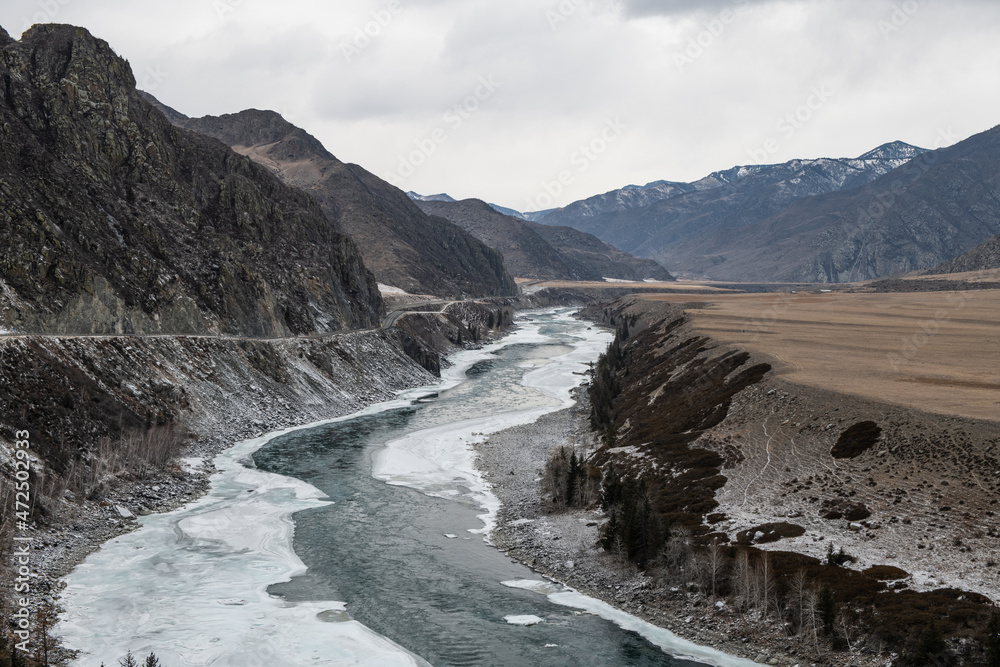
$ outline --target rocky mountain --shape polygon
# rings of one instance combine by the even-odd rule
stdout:
[[[489,206],[498,212],[509,216],[524,220],[533,221],[537,221],[544,217],[556,209],[549,209],[541,211],[526,213],[517,210],[492,203],[488,203]],[[442,193],[434,195],[422,195],[412,191],[406,192],[410,198],[416,201],[425,201],[454,202],[459,201],[446,193]]]
[[[413,191],[409,191],[405,194],[411,199],[417,201],[434,201],[453,202],[457,200],[445,193],[441,193],[433,195],[421,195]]]
[[[175,119],[174,124],[217,139],[270,170],[286,183],[301,189],[315,197],[330,220],[357,242],[366,265],[380,282],[409,292],[459,298],[517,294],[517,286],[504,268],[502,256],[465,231],[444,219],[426,216],[405,193],[356,165],[341,162],[315,138],[271,111],[247,110],[239,113],[213,117]]]
[[[730,280],[756,280],[844,282],[876,278],[931,268],[958,256],[1000,233],[1000,126],[949,147],[925,154],[863,186],[801,199],[776,214],[740,227],[681,241],[658,254],[674,259],[678,267],[690,272]]]
[[[647,280],[672,281],[676,279],[658,262],[626,253],[590,234],[565,226],[547,225],[528,221],[526,225],[544,239],[560,254],[564,261],[576,275],[598,275],[602,277],[629,280]]]
[[[0,326],[26,332],[110,333],[174,333],[223,332],[259,337],[378,327],[383,302],[354,242],[333,227],[313,198],[282,183],[268,171],[215,140],[176,128],[138,94],[129,64],[84,29],[63,25],[35,25],[16,42],[0,28],[0,232],[6,244],[0,259]]]
[[[546,224],[560,224],[572,226],[574,221],[641,208],[659,201],[706,188],[693,184],[664,181],[657,181],[643,186],[629,185],[622,188],[574,202],[563,208],[553,210],[542,218],[552,216]],[[722,183],[705,183],[709,188]]]
[[[957,273],[995,269],[1000,269],[1000,234],[968,251],[964,254],[937,267],[928,271],[929,274]]]
[[[457,202],[433,201],[419,201],[418,205],[429,214],[444,217],[467,230],[488,245],[502,253],[509,273],[522,278],[576,280],[602,280],[607,277],[631,280],[655,279],[672,281],[672,277],[662,266],[651,260],[636,258],[624,253],[593,236],[567,227],[550,227],[502,214],[489,204],[477,199],[468,199]]]
[[[688,255],[674,253],[675,246],[686,241],[741,228],[774,215],[804,197],[861,186],[889,172],[926,151],[900,142],[893,142],[853,159],[794,160],[783,164],[740,166],[714,173],[693,183],[656,182],[643,187],[632,186],[575,203],[547,215],[542,223],[567,225],[590,233],[630,253],[656,259],[676,272],[703,276],[714,264],[692,263]]]

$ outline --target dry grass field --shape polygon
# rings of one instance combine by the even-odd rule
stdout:
[[[665,293],[640,295],[640,299],[692,304],[686,308],[693,329],[718,341],[772,360],[778,375],[790,382],[910,407],[934,413],[1000,421],[1000,290],[955,292],[871,293],[819,293],[723,294],[707,292],[694,304],[691,295]]]

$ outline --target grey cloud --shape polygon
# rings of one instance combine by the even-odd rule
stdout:
[[[668,16],[698,13],[715,13],[727,8],[737,8],[762,4],[771,0],[622,0],[622,5],[627,16],[639,16],[662,15]]]

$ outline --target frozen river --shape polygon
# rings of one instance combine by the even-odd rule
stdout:
[[[735,667],[753,664],[697,646],[571,590],[544,581],[483,542],[498,503],[474,466],[472,441],[571,404],[570,392],[610,340],[609,334],[572,318],[566,310],[529,314],[507,338],[483,349],[455,354],[439,385],[410,392],[347,417],[238,444],[218,458],[210,492],[199,501],[171,513],[142,518],[142,529],[109,542],[70,575],[63,602],[67,612],[57,630],[68,646],[84,652],[77,665],[115,664],[127,649],[142,655],[154,650],[164,666],[189,665],[670,665],[712,664]]]

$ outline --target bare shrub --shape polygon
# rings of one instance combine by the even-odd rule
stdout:
[[[100,500],[115,477],[127,476],[139,479],[146,479],[152,474],[165,468],[179,453],[187,436],[186,430],[172,423],[124,432],[116,439],[101,437],[84,456],[71,464],[65,475],[63,491],[67,487],[80,499]]]
[[[569,476],[569,467],[570,457],[567,447],[559,447],[550,457],[546,464],[545,470],[542,480],[542,488],[544,493],[550,497],[553,503],[560,504],[566,504],[566,494],[567,480]]]

